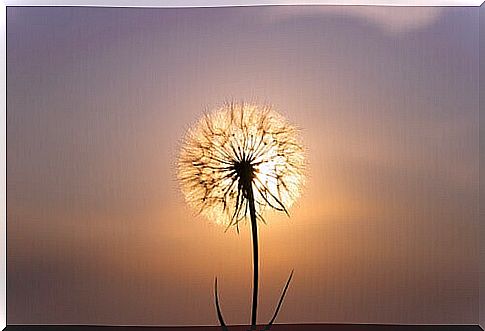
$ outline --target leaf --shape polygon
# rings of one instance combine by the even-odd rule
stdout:
[[[228,331],[228,329],[225,323],[220,309],[218,295],[218,290],[217,286],[218,282],[217,281],[217,276],[215,279],[215,301],[217,313],[217,316],[222,330],[224,331]]]
[[[293,276],[294,270],[292,270],[284,288],[282,293],[275,311],[273,316],[269,323],[268,324],[264,329],[264,331],[269,331],[274,322],[276,318],[283,301],[284,298],[288,288]]]

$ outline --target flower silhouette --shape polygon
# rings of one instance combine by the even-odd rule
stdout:
[[[226,226],[226,230],[234,225],[239,232],[239,223],[249,217],[251,223],[253,254],[253,286],[251,324],[251,330],[256,330],[259,278],[258,220],[264,222],[263,213],[266,208],[288,213],[288,209],[299,196],[304,179],[304,150],[299,142],[296,128],[291,125],[280,115],[267,106],[261,106],[245,103],[227,103],[215,111],[202,117],[194,127],[188,130],[180,154],[178,165],[178,177],[187,202],[208,218]],[[272,318],[264,329],[270,329],[277,315],[293,275],[293,270],[285,286]],[[218,319],[223,330],[227,330],[220,308],[218,294],[216,277],[215,282],[215,301]]]

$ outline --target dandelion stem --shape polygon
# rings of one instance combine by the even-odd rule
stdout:
[[[251,225],[252,235],[253,257],[253,291],[252,302],[251,325],[251,330],[256,330],[257,311],[258,299],[259,272],[259,261],[258,238],[258,234],[256,212],[253,192],[252,183],[249,183],[247,190],[247,194],[249,206],[250,214]]]

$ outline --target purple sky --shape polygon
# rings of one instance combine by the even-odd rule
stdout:
[[[7,14],[7,192],[8,196],[7,317],[8,324],[44,323],[182,325],[217,324],[212,299],[213,276],[220,276],[225,318],[233,324],[249,322],[251,262],[250,239],[247,226],[238,235],[205,221],[186,206],[175,178],[175,162],[185,130],[207,110],[231,99],[269,103],[300,128],[308,151],[309,177],[301,200],[291,209],[291,219],[275,213],[261,229],[262,250],[261,319],[268,319],[288,272],[294,267],[295,278],[277,322],[476,323],[478,319],[478,12],[477,8],[295,7],[220,8],[193,9],[8,7]]]

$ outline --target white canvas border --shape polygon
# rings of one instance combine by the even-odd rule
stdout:
[[[111,7],[214,7],[237,6],[252,6],[275,5],[371,5],[394,6],[480,6],[485,0],[140,0],[138,1],[128,0],[32,0],[8,0],[4,1],[7,6],[88,6]]]
[[[6,325],[6,7],[3,1],[0,5],[0,43],[1,65],[0,74],[3,79],[0,82],[0,104],[4,111],[0,121],[0,169],[1,167],[0,182],[1,187],[0,196],[0,203],[2,207],[0,210],[1,214],[0,227],[0,328],[4,328]]]

